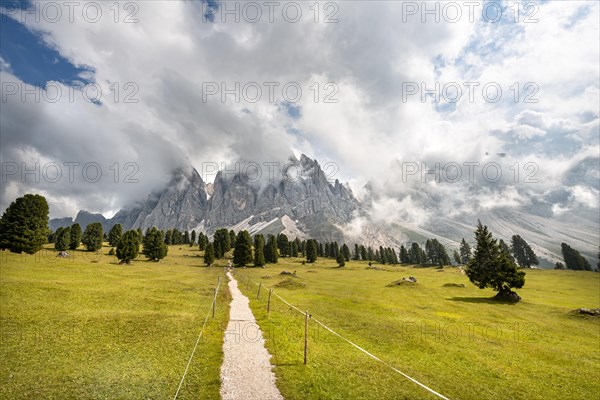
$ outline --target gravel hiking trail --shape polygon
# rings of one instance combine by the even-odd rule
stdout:
[[[232,296],[230,308],[230,318],[225,334],[223,347],[224,359],[221,369],[221,396],[223,400],[278,400],[283,398],[275,384],[275,378],[270,361],[271,357],[264,346],[264,339],[261,332],[249,307],[249,299],[240,292],[237,282],[230,272],[227,272],[229,289]]]

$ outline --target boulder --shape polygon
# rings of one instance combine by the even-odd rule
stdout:
[[[589,308],[579,308],[575,311],[580,314],[596,316],[600,316],[600,308],[591,309]]]
[[[498,301],[515,303],[521,300],[521,297],[515,292],[511,290],[503,290],[499,292],[498,292],[494,299]]]
[[[455,283],[447,283],[442,286],[444,287],[455,287],[464,288],[465,286],[464,284],[460,283],[461,284]]]
[[[59,253],[58,251],[57,257],[63,258],[67,258],[69,257],[69,253],[65,251],[60,251]]]

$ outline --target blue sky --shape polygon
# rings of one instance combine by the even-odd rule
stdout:
[[[49,81],[57,81],[71,85],[77,82],[82,83],[88,83],[86,79],[82,78],[81,74],[93,70],[89,68],[76,67],[66,59],[57,51],[49,47],[42,39],[40,33],[33,33],[20,23],[10,18],[3,16],[0,20],[0,57],[10,65],[10,70],[25,83],[42,87]]]

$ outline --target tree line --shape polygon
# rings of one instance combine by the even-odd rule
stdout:
[[[383,264],[402,264],[446,266],[451,264],[451,259],[444,245],[434,238],[428,239],[423,248],[416,242],[406,246],[402,245],[397,253],[393,247],[376,247],[354,244],[352,252],[346,243],[330,242],[319,242],[313,239],[289,239],[285,234],[267,235],[258,234],[253,237],[246,231],[235,232],[224,228],[216,230],[212,238],[201,232],[174,229],[160,230],[155,227],[148,228],[144,235],[141,228],[124,232],[121,224],[115,224],[108,233],[103,232],[102,225],[98,222],[88,224],[83,232],[78,222],[51,232],[48,226],[49,209],[46,199],[42,195],[26,194],[10,204],[0,219],[0,249],[32,254],[40,250],[45,243],[53,243],[57,251],[75,250],[82,244],[90,251],[98,251],[106,240],[116,250],[115,254],[122,262],[130,262],[141,253],[151,260],[157,261],[165,257],[168,251],[168,245],[197,245],[204,254],[206,264],[211,265],[215,259],[220,259],[230,252],[235,266],[249,265],[262,266],[271,263],[277,263],[279,257],[303,257],[309,263],[314,263],[319,257],[335,259],[341,267],[349,260],[375,262]],[[539,260],[529,244],[520,235],[513,235],[509,244],[500,239],[496,243],[502,254],[522,268],[529,268],[539,264]],[[561,249],[564,263],[556,262],[555,269],[592,270],[590,262],[566,243],[561,243]],[[456,264],[468,265],[473,260],[473,251],[463,237],[458,250],[452,251],[452,258]]]

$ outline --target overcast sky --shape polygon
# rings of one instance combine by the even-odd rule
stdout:
[[[210,182],[207,168],[240,160],[259,163],[285,162],[290,155],[303,153],[329,167],[327,174],[349,184],[359,198],[371,198],[374,218],[392,214],[404,221],[420,224],[436,209],[451,215],[503,207],[525,207],[540,199],[551,203],[556,215],[577,207],[597,210],[599,199],[599,26],[600,10],[598,1],[509,2],[427,2],[428,10],[422,9],[424,2],[374,1],[315,2],[228,2],[224,5],[195,1],[142,1],[132,2],[80,2],[70,8],[62,2],[30,2],[27,12],[3,1],[0,59],[2,94],[0,120],[2,173],[1,210],[17,197],[30,191],[44,194],[50,203],[52,217],[74,216],[79,209],[111,215],[122,206],[139,199],[166,182],[172,169],[192,165]],[[423,164],[430,170],[439,162],[440,175],[421,176]],[[35,171],[37,162],[39,173],[22,174],[25,168]]]

